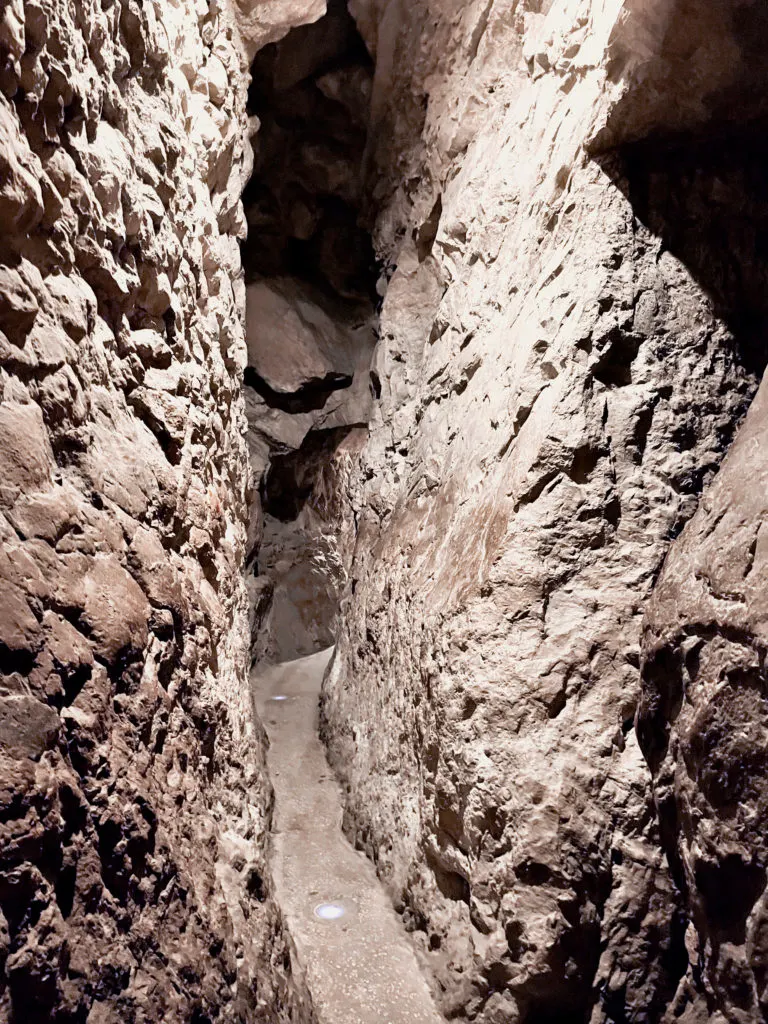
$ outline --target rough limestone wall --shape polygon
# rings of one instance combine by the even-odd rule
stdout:
[[[687,895],[691,921],[686,939],[691,963],[683,985],[701,1020],[742,1022],[765,1019],[768,1008],[768,849],[765,825],[768,812],[768,713],[766,709],[766,588],[768,569],[766,530],[768,482],[768,388],[764,381],[734,444],[696,514],[672,548],[647,611],[643,641],[643,695],[638,716],[638,734],[652,770],[664,844],[679,887]]]
[[[357,534],[337,651],[325,685],[324,728],[333,763],[347,790],[347,830],[374,860],[413,930],[448,1016],[489,1022],[656,1021],[687,1006],[686,970],[685,903],[667,870],[645,764],[633,725],[639,695],[641,617],[670,541],[694,512],[702,487],[719,463],[757,385],[759,370],[711,297],[705,277],[733,277],[727,207],[717,208],[717,195],[739,185],[680,177],[674,164],[651,172],[629,152],[592,157],[591,150],[645,137],[652,126],[690,129],[708,118],[704,72],[685,77],[701,39],[727,63],[740,49],[722,3],[708,23],[705,4],[555,3],[355,3],[351,6],[377,59],[369,158],[377,246],[391,268],[373,377],[380,399],[350,501],[357,514]],[[668,223],[654,228],[645,208],[655,189],[670,197]],[[727,92],[739,75],[714,66],[712,89]],[[677,38],[698,44],[666,54],[672,24]],[[735,203],[745,223],[756,212]]]
[[[294,1014],[287,959],[263,861],[270,795],[263,771],[263,732],[254,721],[247,687],[248,627],[242,568],[249,487],[241,389],[245,353],[238,239],[245,233],[240,197],[250,167],[245,104],[249,52],[314,12],[308,3],[271,4],[271,16],[259,19],[255,4],[241,4],[251,35],[244,41],[224,0],[3,0],[0,9],[0,560],[0,1019],[17,1023],[287,1020]]]

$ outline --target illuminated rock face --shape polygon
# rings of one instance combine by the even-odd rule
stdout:
[[[373,374],[379,396],[350,496],[358,516],[336,657],[324,686],[324,731],[333,764],[347,790],[346,830],[372,858],[411,927],[448,1016],[491,1022],[759,1019],[763,965],[761,894],[766,857],[748,822],[762,822],[763,728],[758,602],[753,607],[747,651],[721,639],[739,608],[737,590],[702,612],[694,586],[709,516],[673,558],[669,587],[652,603],[644,651],[642,619],[665,556],[716,473],[759,382],[766,360],[766,280],[760,252],[768,211],[762,183],[762,91],[764,18],[755,5],[575,3],[355,3],[350,5],[376,58],[365,190],[377,253],[389,267]],[[750,723],[727,757],[736,765],[730,800],[746,800],[743,822],[717,803],[710,777],[730,771],[713,750],[723,728],[737,729],[742,709]],[[690,710],[685,705],[689,621],[709,657]],[[726,927],[713,903],[721,885],[743,894]],[[736,545],[746,558],[760,510],[749,507]],[[718,704],[718,681],[748,666],[752,683],[733,681],[724,707]],[[668,590],[686,572],[692,581],[679,600]],[[645,693],[639,735],[633,726],[641,691]]]

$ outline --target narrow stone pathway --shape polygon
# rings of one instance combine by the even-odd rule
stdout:
[[[258,705],[270,739],[268,764],[276,797],[271,843],[276,894],[298,961],[297,965],[311,996],[319,1024],[444,1024],[436,1009],[405,933],[369,861],[346,841],[341,830],[342,815],[341,798],[318,736],[318,704],[322,677],[331,655],[331,650],[273,667],[252,678]]]

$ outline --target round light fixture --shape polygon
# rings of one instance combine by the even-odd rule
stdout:
[[[324,921],[334,921],[344,916],[346,912],[345,908],[341,905],[337,903],[321,903],[314,908],[314,912],[315,916]]]

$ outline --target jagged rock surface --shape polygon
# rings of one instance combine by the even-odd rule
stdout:
[[[267,481],[267,499],[260,562],[269,568],[272,591],[268,627],[259,632],[254,650],[255,658],[279,662],[307,655],[329,647],[335,640],[340,599],[347,582],[349,547],[343,540],[354,530],[351,511],[344,497],[349,487],[349,479],[367,437],[365,427],[319,431],[308,436],[311,443],[282,459],[273,459]]]
[[[447,5],[356,0],[350,6],[376,59],[367,165],[375,244],[390,270],[372,379],[380,398],[348,500],[358,522],[337,651],[324,687],[324,729],[333,764],[347,790],[346,828],[376,864],[412,928],[447,1016],[487,1022],[652,1021],[699,1013],[698,967],[688,967],[687,917],[706,898],[694,887],[692,911],[663,854],[680,849],[689,873],[696,870],[683,820],[698,787],[674,783],[678,832],[658,820],[633,722],[640,692],[640,620],[670,542],[694,511],[756,389],[766,359],[763,273],[751,257],[767,211],[756,168],[741,149],[728,165],[733,140],[697,149],[695,132],[718,132],[726,95],[747,120],[756,114],[755,96],[734,102],[748,83],[757,38],[766,39],[760,13],[750,5],[478,3]],[[743,961],[756,944],[742,937],[740,949],[712,961],[710,983],[732,1020],[755,1020],[755,1006],[723,994],[725,964]],[[694,133],[672,149],[625,147],[658,129]],[[660,786],[682,771],[682,740],[671,743]],[[702,949],[719,941],[715,925],[699,915]],[[725,856],[728,832],[717,825],[718,856]],[[760,711],[753,710],[749,727],[762,742]],[[666,702],[647,729],[676,713]],[[666,637],[663,608],[652,627]]]
[[[270,808],[263,743],[246,685],[249,642],[256,657],[301,655],[330,641],[342,589],[341,634],[322,702],[325,738],[346,792],[347,832],[372,857],[410,928],[447,1016],[493,1024],[755,1021],[766,1015],[765,683],[762,590],[764,393],[710,487],[764,370],[766,352],[764,137],[767,27],[763,4],[726,0],[349,0],[367,53],[341,0],[250,0],[1,0],[0,5],[0,836],[0,1018],[15,1024],[310,1021],[312,1011],[294,985],[263,849]],[[385,268],[379,342],[371,370],[376,268],[368,227]],[[247,217],[254,242],[243,251],[252,297],[249,360],[239,245]],[[262,125],[252,154],[245,94],[248,63],[259,50],[250,102]],[[239,200],[255,159],[246,212]]]
[[[768,812],[768,717],[766,711],[766,527],[768,484],[767,440],[768,392],[764,383],[721,470],[695,516],[673,546],[647,611],[643,641],[643,694],[638,716],[639,738],[652,770],[665,850],[680,890],[686,895],[691,919],[686,941],[691,962],[680,995],[693,1004],[700,1020],[763,1020],[768,1010],[768,916],[766,889],[768,862],[765,823]]]
[[[272,40],[323,8],[320,4],[242,4],[251,35],[242,37],[228,2],[7,0],[0,5],[0,563],[0,1020],[17,1022],[194,1022],[290,1019],[299,1013],[263,854],[271,798],[263,763],[264,735],[254,718],[247,683],[249,634],[243,570],[249,483],[241,377],[246,358],[239,246],[246,225],[240,199],[251,165],[246,110],[247,50]]]

